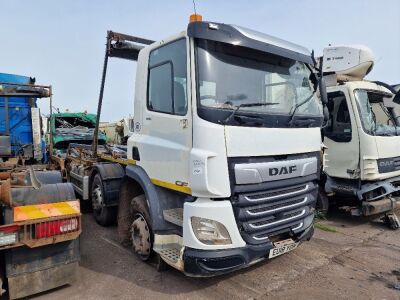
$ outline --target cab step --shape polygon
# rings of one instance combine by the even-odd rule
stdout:
[[[182,253],[183,247],[179,244],[174,244],[165,244],[160,247],[161,246],[156,246],[153,248],[156,253],[158,253],[162,260],[167,264],[179,270],[183,271],[184,267],[182,257]]]
[[[177,263],[180,258],[180,249],[173,246],[169,247],[171,248],[160,249],[159,251],[159,255],[164,259],[169,261],[173,263],[173,264]]]
[[[183,226],[183,208],[176,208],[172,209],[164,210],[163,213],[164,220],[171,223],[181,227]]]

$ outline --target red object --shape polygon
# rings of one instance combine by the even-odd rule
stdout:
[[[77,231],[79,227],[79,223],[77,218],[70,218],[72,219],[67,219],[52,221],[41,223],[36,224],[35,227],[35,237],[36,239],[49,237],[69,232]]]
[[[17,232],[20,228],[20,226],[18,225],[9,225],[11,226],[6,226],[0,227],[0,231],[3,232],[9,233],[12,232]]]

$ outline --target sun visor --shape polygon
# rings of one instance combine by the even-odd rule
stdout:
[[[232,25],[208,22],[192,22],[188,24],[187,33],[189,37],[214,41],[250,48],[261,51],[298,61],[309,64],[313,64],[311,54],[304,48],[283,40],[258,32],[248,29]]]

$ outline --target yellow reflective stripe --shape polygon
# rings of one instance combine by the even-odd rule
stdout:
[[[52,217],[64,216],[78,214],[80,213],[79,201],[66,201],[64,202],[53,203],[19,206],[13,208],[14,222],[17,222],[29,220],[40,219]]]
[[[28,206],[21,210],[25,215],[27,219],[38,219],[47,217],[47,214],[36,207],[32,206]],[[15,220],[13,221],[19,221],[17,220],[13,219]]]
[[[168,182],[152,178],[151,180],[153,184],[169,189],[185,193],[191,195],[192,192],[190,187],[178,185],[173,183]],[[136,164],[136,160],[130,159],[121,159],[115,158],[109,155],[103,154],[101,154],[100,157],[105,160],[126,165],[135,164]]]
[[[74,214],[78,213],[76,209],[67,203],[65,202],[58,202],[60,203],[55,203],[53,204],[53,208],[58,210],[59,214],[63,215],[67,215]]]
[[[109,155],[101,154],[100,157],[105,160],[114,162],[126,165],[132,164],[136,164],[136,160],[130,159],[123,159],[115,158]]]
[[[152,183],[158,186],[160,186],[169,189],[185,193],[191,195],[192,192],[190,187],[186,186],[182,186],[164,181],[156,179],[152,178],[154,179],[151,179]]]

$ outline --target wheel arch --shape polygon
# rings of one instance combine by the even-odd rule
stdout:
[[[146,199],[150,215],[152,228],[154,232],[167,231],[180,231],[181,229],[175,225],[165,221],[163,215],[163,211],[170,208],[183,207],[183,204],[187,195],[180,194],[155,185],[153,183],[144,169],[136,165],[128,165],[125,170],[125,177],[121,186],[121,195],[127,196],[131,192],[132,197],[138,195],[138,190],[145,194]],[[131,198],[127,197],[127,199],[120,199],[120,201],[130,201]],[[132,190],[132,184],[137,187],[132,191],[125,193],[127,191]]]
[[[150,215],[153,230],[155,231],[160,228],[160,223],[164,223],[162,207],[159,204],[159,197],[156,186],[152,183],[150,178],[142,167],[134,165],[128,165],[125,170],[125,177],[121,186],[121,195],[125,195],[129,197],[126,199],[120,199],[120,201],[129,201],[135,196],[139,195],[142,191],[145,195]],[[132,184],[134,188],[132,190]]]
[[[119,194],[120,186],[124,177],[125,173],[124,168],[120,164],[114,163],[100,163],[93,166],[89,176],[89,198],[91,198],[91,194],[93,181],[95,176],[99,173],[104,189],[104,199],[106,206],[118,206]]]

